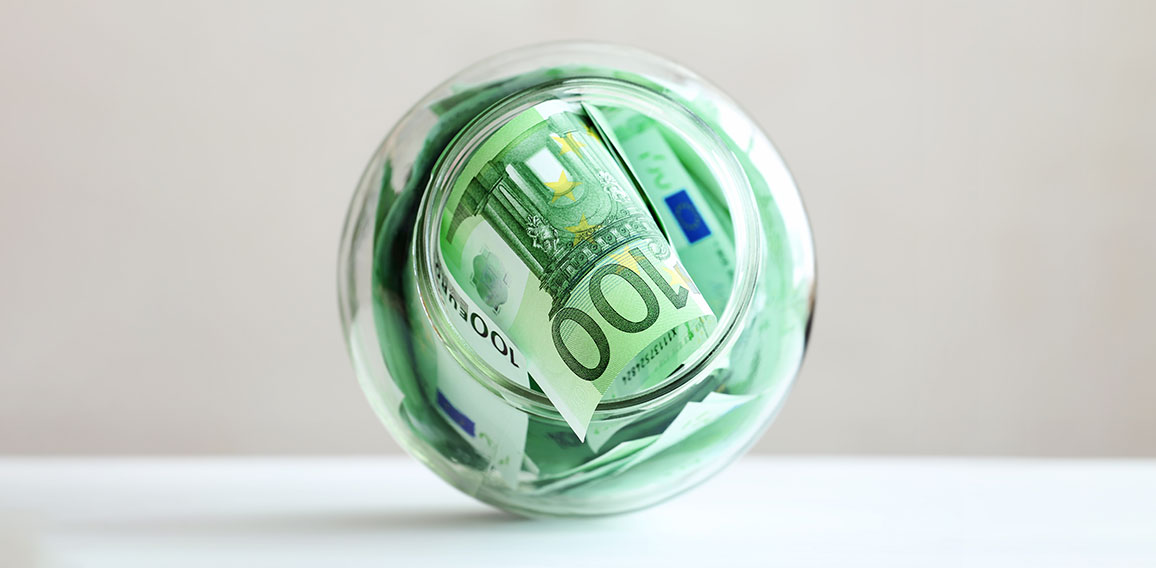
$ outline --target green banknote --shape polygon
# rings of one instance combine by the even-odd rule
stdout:
[[[452,187],[441,218],[439,260],[435,262],[435,287],[460,335],[482,358],[508,377],[530,377],[539,385],[581,441],[595,408],[616,377],[639,364],[639,354],[645,354],[647,375],[665,378],[702,345],[716,322],[715,315],[658,226],[619,158],[605,145],[587,115],[576,105],[551,99],[525,111],[497,130],[473,153]],[[677,332],[690,322],[699,333]]]
[[[608,112],[620,148],[629,161],[642,188],[649,197],[666,229],[670,241],[690,270],[710,306],[719,313],[729,300],[735,271],[734,243],[724,223],[720,222],[709,203],[707,193],[694,178],[653,120],[635,111]]]

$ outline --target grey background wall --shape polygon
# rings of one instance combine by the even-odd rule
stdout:
[[[805,194],[820,254],[819,310],[808,361],[781,418],[759,444],[758,451],[1156,457],[1156,229],[1156,4],[1149,2],[623,2],[444,3],[116,2],[0,2],[0,453],[327,453],[396,451],[361,396],[344,353],[335,310],[336,245],[348,197],[370,151],[413,101],[457,69],[495,51],[547,39],[588,38],[630,43],[669,56],[701,72],[742,102],[777,142]]]

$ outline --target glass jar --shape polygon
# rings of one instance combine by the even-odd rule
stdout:
[[[815,287],[814,251],[806,216],[793,180],[766,136],[732,101],[691,72],[667,60],[631,48],[590,43],[557,43],[517,49],[472,65],[430,93],[402,118],[371,158],[353,197],[340,245],[339,289],[342,320],[355,371],[373,408],[402,447],[458,489],[486,503],[525,515],[576,516],[620,513],[656,504],[705,480],[743,453],[759,436],[781,406],[801,364],[813,310]],[[493,169],[503,181],[479,185],[487,203],[502,199],[500,185],[535,168],[563,167],[542,176],[543,203],[572,205],[577,187],[627,205],[621,223],[643,222],[659,235],[606,269],[600,278],[663,290],[676,306],[690,289],[705,316],[677,324],[647,345],[628,350],[633,359],[598,390],[604,391],[583,417],[561,401],[555,374],[535,366],[534,344],[549,345],[550,324],[511,337],[509,310],[553,321],[554,344],[561,354],[560,329],[606,336],[582,314],[554,305],[548,316],[511,304],[511,273],[486,246],[486,230],[462,240],[468,279],[447,263],[447,226],[460,224],[463,185],[482,178],[477,157],[519,120],[550,105],[584,117],[567,134],[548,132],[556,143],[545,167],[530,162]],[[582,217],[581,222],[524,238],[536,248],[528,253],[578,250],[604,229]],[[658,317],[659,303],[617,317],[619,330]],[[515,199],[497,214],[514,215],[516,230],[540,229]],[[606,369],[605,361],[560,355],[575,373]],[[567,269],[558,263],[537,274],[544,290]],[[577,164],[592,164],[583,177],[566,178]],[[646,255],[671,259],[657,271]],[[636,286],[639,297],[663,299]],[[459,209],[446,208],[453,197]]]

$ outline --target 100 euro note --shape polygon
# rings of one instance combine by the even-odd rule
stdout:
[[[665,377],[702,345],[718,320],[657,225],[630,177],[594,129],[579,106],[554,100],[538,104],[509,121],[479,146],[453,184],[441,219],[439,257],[435,264],[438,295],[460,335],[494,369],[508,377],[528,377],[538,384],[580,440],[584,439],[593,412],[612,382],[647,349],[676,354],[654,357],[649,374]],[[693,335],[669,333],[691,322],[705,332]]]

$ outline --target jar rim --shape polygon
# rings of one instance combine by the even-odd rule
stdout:
[[[471,350],[449,320],[444,304],[434,299],[435,252],[440,231],[436,230],[455,180],[478,146],[510,119],[545,99],[627,102],[632,108],[656,119],[696,150],[716,179],[727,206],[734,234],[735,272],[730,295],[714,330],[686,363],[659,384],[628,396],[598,402],[593,421],[640,413],[660,405],[706,379],[714,361],[731,347],[737,336],[735,330],[748,313],[762,262],[762,229],[749,180],[737,158],[714,129],[683,104],[664,93],[624,79],[596,75],[578,74],[534,84],[497,102],[479,114],[455,136],[435,164],[419,208],[411,252],[419,297],[431,327],[463,369],[483,386],[523,410],[546,418],[561,419],[558,411],[546,395],[513,382]]]

